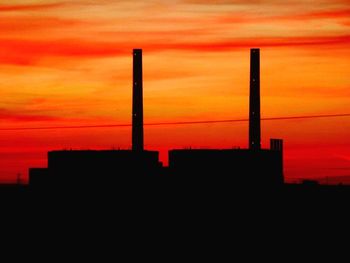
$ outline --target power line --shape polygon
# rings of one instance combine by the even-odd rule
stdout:
[[[102,125],[83,125],[61,126],[54,126],[32,127],[18,127],[0,128],[0,131],[12,131],[33,130],[46,130],[69,129],[77,129],[100,128],[106,128],[127,127],[131,127],[131,124],[104,124],[106,125],[100,124]],[[225,119],[223,120],[208,120],[188,121],[168,122],[146,123],[143,125],[148,126],[158,126],[179,125],[187,125],[206,124],[225,123],[242,122],[246,122],[250,119]],[[313,115],[293,116],[289,116],[271,117],[261,118],[261,120],[266,121],[290,120],[305,119],[325,118],[344,117],[350,117],[350,113],[345,113],[343,114],[335,114]]]

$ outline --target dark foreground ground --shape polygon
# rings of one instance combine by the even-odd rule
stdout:
[[[239,186],[233,186],[223,183],[201,183],[183,185],[183,183],[163,184],[140,182],[129,182],[118,186],[108,185],[84,185],[52,187],[31,187],[27,185],[0,185],[0,200],[2,207],[17,207],[23,209],[42,207],[49,209],[56,206],[70,208],[90,208],[97,207],[101,208],[105,206],[112,209],[117,208],[137,207],[141,208],[144,206],[155,207],[163,209],[180,207],[198,209],[220,208],[232,209],[236,207],[245,207],[257,205],[275,205],[281,208],[301,206],[311,208],[321,207],[325,209],[333,207],[340,207],[344,205],[344,209],[350,208],[350,186],[336,185],[296,184],[285,184],[279,187]]]
[[[344,237],[338,240],[345,240],[348,236],[346,230],[349,224],[348,217],[350,205],[350,188],[345,186],[291,185],[285,185],[281,188],[235,187],[225,184],[161,185],[132,183],[120,186],[106,185],[45,188],[31,188],[27,186],[2,185],[0,191],[2,238],[9,244],[9,237],[15,239],[11,247],[31,247],[30,251],[42,256],[49,252],[48,263],[65,255],[71,259],[73,254],[78,259],[84,256],[89,257],[98,248],[95,257],[97,262],[103,262],[103,257],[123,262],[123,259],[162,260],[162,262],[174,259],[181,261],[203,259],[214,262],[259,256],[259,248],[276,256],[286,249],[286,255],[292,255],[304,248],[307,252],[316,240],[329,247],[338,237],[328,238],[325,233]],[[4,236],[4,231],[9,231],[10,235]],[[317,253],[321,253],[323,249],[318,248]]]

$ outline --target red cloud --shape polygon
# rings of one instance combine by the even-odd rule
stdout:
[[[0,45],[3,47],[0,51],[0,63],[5,63],[5,64],[13,62],[13,64],[25,65],[36,64],[44,57],[73,57],[77,58],[88,57],[101,57],[121,55],[129,54],[131,50],[123,48],[124,47],[117,43],[114,44],[101,42],[73,40],[53,40],[49,41],[43,40],[18,40],[8,39],[6,40],[0,40]]]
[[[0,12],[19,11],[27,11],[44,10],[54,8],[61,7],[65,5],[64,3],[53,3],[49,4],[41,4],[23,5],[0,5]]]
[[[273,22],[275,23],[279,21],[296,21],[294,22],[301,21],[317,20],[328,19],[349,19],[350,15],[350,9],[341,9],[337,10],[327,11],[312,12],[297,14],[289,14],[277,16],[259,16],[248,14],[239,14],[235,13],[222,16],[217,18],[217,21],[223,23],[256,23]]]
[[[145,45],[145,49],[150,51],[175,50],[195,51],[204,52],[215,52],[235,50],[244,49],[255,47],[296,47],[319,46],[346,46],[350,44],[350,35],[346,35],[342,36],[331,36],[309,37],[284,37],[256,38],[234,39],[225,41],[205,42],[189,42],[177,43],[173,44],[169,43],[153,44]]]
[[[263,22],[274,21],[272,22],[281,21],[293,21],[297,22],[299,21],[304,22],[302,21],[319,20],[330,20],[328,19],[337,20],[345,20],[349,19],[350,15],[350,9],[341,9],[337,10],[314,12],[290,15],[278,16],[266,17],[258,18],[256,22]]]
[[[47,115],[29,114],[20,113],[18,112],[5,109],[0,109],[0,120],[11,121],[29,122],[38,121],[54,121],[61,120],[61,117],[51,116]]]
[[[47,57],[56,57],[76,59],[85,58],[120,56],[130,55],[132,48],[136,47],[140,47],[150,52],[156,52],[170,50],[199,51],[202,52],[216,52],[249,48],[254,47],[296,47],[319,46],[346,46],[350,44],[350,35],[344,35],[342,36],[289,37],[251,38],[212,41],[205,42],[201,41],[190,41],[174,43],[170,41],[165,40],[159,43],[150,40],[138,42],[127,41],[128,37],[123,41],[106,42],[90,40],[59,40],[55,41],[43,40],[16,40],[10,39],[4,40],[0,40],[1,49],[0,50],[0,63],[6,64],[29,65],[34,65],[40,62],[41,59]]]
[[[324,19],[343,18],[349,18],[350,16],[350,9],[344,9],[342,10],[337,10],[329,11],[317,12],[302,14],[294,16],[291,16],[290,15],[291,20],[293,17],[298,20],[320,19]]]
[[[250,1],[244,0],[182,0],[183,3],[191,4],[210,5],[256,5],[256,4],[260,5],[264,5],[275,4],[273,5],[279,4],[281,5],[286,4],[290,4],[287,2],[285,3],[279,0],[248,0]],[[337,3],[342,4],[349,4],[349,0],[328,0],[328,4],[326,0],[321,3],[325,5]],[[293,3],[294,2],[297,4],[298,1],[289,1]]]
[[[0,19],[0,35],[4,35],[9,34],[16,32],[30,32],[32,33],[37,31],[41,32],[45,28],[51,28],[49,29],[58,28],[65,28],[75,26],[87,26],[88,22],[72,19],[65,19],[53,17],[42,17],[30,16],[26,17],[20,16],[2,16]]]
[[[260,4],[263,2],[269,3],[270,2],[275,2],[272,0],[265,1],[257,0],[252,0],[248,1],[244,0],[183,0],[184,3],[192,4],[211,5],[226,5],[247,4]]]

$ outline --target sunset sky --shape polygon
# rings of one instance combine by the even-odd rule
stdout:
[[[75,129],[27,130],[5,130],[9,128],[121,124],[131,123],[132,66],[132,48],[142,48],[144,56],[144,123],[236,119],[248,118],[249,72],[249,48],[261,48],[261,117],[293,116],[350,113],[350,0],[344,0],[215,0],[9,0],[1,0],[0,5],[0,180],[14,180],[19,173],[26,179],[28,167],[46,167],[47,150],[131,148],[131,127]],[[269,138],[283,138],[285,146],[285,176],[290,181],[301,178],[350,176],[350,117],[294,120],[262,121],[262,147],[269,147]],[[167,164],[167,150],[174,148],[227,148],[248,146],[248,122],[145,127],[145,148],[160,151],[162,161]]]

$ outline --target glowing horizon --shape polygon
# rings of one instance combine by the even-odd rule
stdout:
[[[350,112],[350,2],[343,0],[322,0],[311,3],[305,0],[289,1],[264,0],[260,1],[225,0],[218,1],[202,0],[151,0],[147,1],[105,0],[98,1],[82,0],[73,1],[63,0],[42,1],[28,0],[11,0],[0,4],[0,119],[0,129],[11,127],[93,125],[131,122],[132,48],[142,48],[144,52],[144,105],[145,122],[192,122],[200,120],[243,119],[248,117],[249,69],[249,48],[261,48],[261,117],[337,114]],[[267,148],[270,137],[283,138],[285,143],[285,173],[288,179],[350,175],[350,118],[325,119],[295,120],[262,123],[262,145]],[[0,173],[4,180],[15,178],[17,173],[26,175],[28,167],[46,167],[46,151],[67,148],[79,149],[130,148],[132,131],[128,128],[118,129],[106,128],[87,130],[15,131],[0,131]],[[193,126],[145,127],[145,144],[147,148],[160,151],[162,161],[166,162],[167,149],[188,147],[229,148],[235,146],[248,147],[248,123],[203,124]]]

